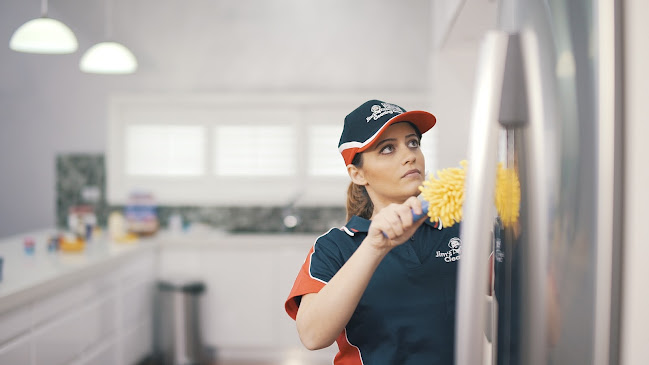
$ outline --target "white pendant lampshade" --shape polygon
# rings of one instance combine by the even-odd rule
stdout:
[[[15,51],[31,53],[48,54],[66,54],[75,52],[78,47],[78,42],[73,32],[64,24],[57,20],[45,17],[28,21],[17,29],[12,36],[10,42],[10,48]]]
[[[120,43],[114,42],[101,42],[88,49],[81,59],[80,64],[80,68],[83,72],[105,74],[127,74],[134,73],[137,68],[137,60],[131,51]]]

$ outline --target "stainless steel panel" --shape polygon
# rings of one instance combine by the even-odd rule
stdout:
[[[501,224],[495,228],[495,258],[495,279],[498,329],[494,345],[496,364],[608,364],[617,362],[617,336],[619,305],[613,294],[619,281],[620,217],[621,192],[619,179],[621,166],[620,141],[619,49],[617,29],[619,25],[619,2],[586,0],[559,1],[521,0],[514,6],[503,6],[501,23],[520,32],[525,69],[525,90],[527,94],[529,123],[520,125],[506,124],[507,146],[503,162],[517,173],[521,191],[520,217],[515,226],[505,227]],[[507,15],[521,18],[507,21]]]

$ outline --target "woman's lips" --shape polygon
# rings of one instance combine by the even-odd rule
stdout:
[[[418,177],[422,175],[421,174],[420,170],[416,169],[414,169],[407,171],[402,177],[402,178],[406,178],[416,176]]]

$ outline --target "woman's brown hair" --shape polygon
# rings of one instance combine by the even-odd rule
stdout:
[[[370,198],[365,186],[360,185],[350,182],[347,192],[347,201],[346,206],[347,216],[346,220],[348,221],[352,216],[356,215],[366,219],[370,219],[373,213],[374,207],[373,203]],[[357,167],[362,167],[362,153],[357,153],[353,159],[352,164]]]

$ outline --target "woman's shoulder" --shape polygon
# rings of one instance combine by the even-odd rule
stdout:
[[[426,228],[423,229],[429,229],[447,233],[457,233],[459,234],[461,227],[461,222],[457,222],[450,226],[444,226],[438,221],[432,221],[428,220],[421,226]]]
[[[316,238],[316,243],[321,243],[335,241],[345,236],[345,234],[343,230],[343,227],[332,227],[326,232]]]
[[[341,227],[334,227],[330,228],[327,232],[321,235],[316,239],[316,243],[337,243],[343,241],[348,241],[355,236],[354,232],[349,230],[345,225]]]
[[[352,246],[357,246],[363,239],[367,233],[370,221],[360,217],[354,216],[344,225],[340,227],[333,227],[316,239],[316,244],[328,246],[332,245],[345,247]]]

